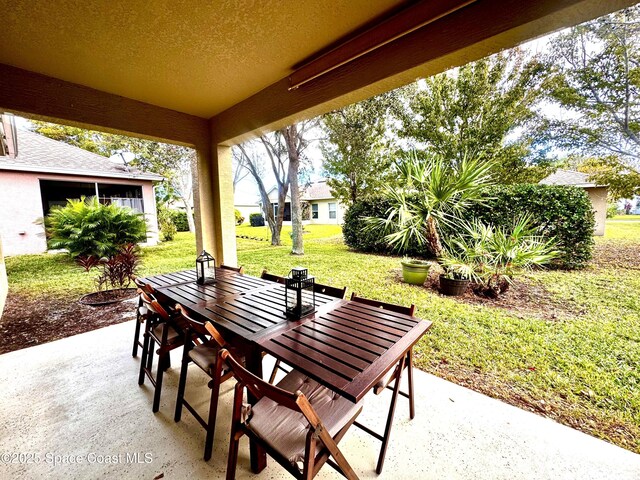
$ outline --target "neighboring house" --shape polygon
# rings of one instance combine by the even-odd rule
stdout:
[[[303,223],[320,224],[342,224],[345,210],[344,206],[335,198],[331,192],[326,179],[323,179],[312,183],[302,189],[301,196],[301,202],[309,204],[310,212],[310,218]],[[275,186],[267,193],[274,209],[274,215],[277,215],[278,209],[278,191]],[[291,222],[290,195],[288,194],[286,198],[283,222]]]
[[[252,213],[257,213],[261,214],[262,210],[261,206],[257,199],[253,197],[245,196],[238,192],[234,193],[234,208],[238,210],[244,218],[244,223],[249,223],[249,218]]]
[[[589,174],[570,170],[565,170],[559,169],[554,173],[543,179],[538,183],[546,185],[560,185],[580,187],[585,189],[591,201],[595,215],[595,222],[594,235],[600,236],[604,235],[606,218],[608,185],[597,185],[589,180]]]
[[[327,179],[323,179],[312,183],[305,189],[302,195],[302,200],[310,204],[311,214],[310,222],[313,224],[342,224],[345,211],[344,206],[333,195],[330,188],[327,183]]]
[[[158,232],[153,182],[164,178],[156,174],[142,173],[112,160],[71,145],[51,139],[30,131],[19,129],[17,133],[18,155],[14,158],[0,155],[0,231],[5,255],[45,253],[47,247],[43,226],[38,221],[48,214],[52,206],[66,204],[67,199],[74,199],[97,195],[101,203],[112,203],[129,207],[144,214],[148,225],[147,244],[155,244],[158,240]]]

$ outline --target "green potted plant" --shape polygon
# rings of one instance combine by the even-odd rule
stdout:
[[[431,263],[425,260],[413,259],[405,256],[401,262],[402,268],[403,281],[413,285],[423,285],[428,276],[431,265]]]

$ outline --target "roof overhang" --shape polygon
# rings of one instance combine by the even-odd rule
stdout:
[[[35,173],[52,174],[76,176],[107,178],[152,181],[163,181],[164,177],[156,174],[148,173],[133,173],[129,172],[117,173],[94,171],[85,171],[74,169],[53,168],[5,163],[0,163],[0,170]]]

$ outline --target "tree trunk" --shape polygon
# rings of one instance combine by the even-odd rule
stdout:
[[[443,253],[443,249],[442,245],[437,228],[437,221],[430,214],[427,219],[426,226],[426,235],[427,242],[429,249],[433,255],[437,258],[441,257]]]
[[[182,200],[185,207],[186,215],[188,224],[189,232],[194,233],[195,231],[195,224],[194,219],[193,210],[190,204],[189,199],[183,197]]]
[[[287,186],[280,184],[278,194],[278,213],[275,219],[274,227],[272,230],[272,236],[271,243],[273,246],[277,246],[281,245],[281,233],[284,216],[285,207],[286,201],[287,190]]]
[[[303,236],[302,214],[298,176],[300,159],[297,147],[298,141],[297,126],[293,125],[282,130],[285,138],[287,147],[289,162],[289,172],[288,174],[290,186],[291,210],[292,232],[292,254],[297,255],[304,255]]]

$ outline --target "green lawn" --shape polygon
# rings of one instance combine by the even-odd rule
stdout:
[[[526,281],[549,292],[552,300],[564,306],[563,313],[552,319],[532,311],[516,311],[484,305],[473,305],[439,295],[422,287],[409,286],[398,281],[398,258],[351,252],[343,245],[339,226],[309,226],[305,235],[305,256],[291,256],[289,229],[282,231],[284,246],[271,247],[268,241],[238,239],[238,260],[249,274],[257,275],[265,268],[277,274],[286,274],[293,265],[304,265],[323,283],[344,286],[363,295],[400,304],[417,304],[417,316],[434,321],[433,327],[415,350],[416,364],[424,370],[553,418],[640,453],[640,274],[637,268],[594,266],[578,272],[545,271],[527,275]],[[7,267],[12,294],[46,294],[58,296],[74,296],[92,289],[91,274],[83,273],[62,255],[40,255],[7,258]],[[195,257],[194,236],[182,233],[172,242],[144,249],[142,274],[165,272],[192,267]],[[640,222],[629,222],[625,219],[608,221],[606,238],[596,241],[606,246],[624,245],[632,254],[640,255]],[[241,226],[237,234],[268,239],[267,229]]]

